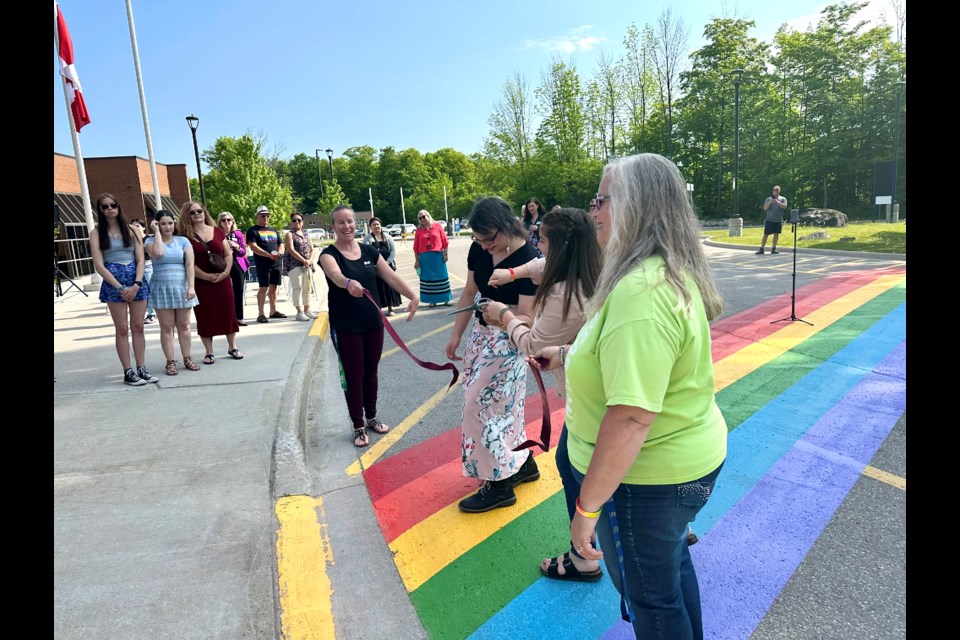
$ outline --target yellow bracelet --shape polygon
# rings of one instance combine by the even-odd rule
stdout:
[[[602,508],[594,512],[587,511],[581,507],[580,503],[580,499],[578,495],[575,504],[576,512],[587,518],[598,518],[602,512]]]

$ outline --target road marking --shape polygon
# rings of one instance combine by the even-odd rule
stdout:
[[[413,412],[398,425],[394,427],[374,444],[355,462],[350,465],[345,471],[348,476],[358,475],[366,468],[371,466],[379,458],[408,431],[422,419],[427,413],[433,409],[454,389],[463,382],[462,374],[450,389],[445,385],[422,405]]]
[[[329,327],[329,316],[328,312],[320,312],[312,324],[308,335],[314,336],[318,336],[321,340],[325,340]]]
[[[415,339],[409,341],[405,343],[408,346],[412,345],[429,337],[446,330],[454,326],[455,322],[451,322],[425,334]],[[381,360],[400,351],[399,345],[389,350],[382,353]]]
[[[287,496],[277,500],[275,514],[279,522],[276,545],[281,626],[283,637],[291,640],[312,639],[334,639],[335,635],[332,608],[332,585],[326,568],[334,562],[324,515],[322,498],[313,498],[309,496]]]
[[[906,487],[906,480],[903,478],[869,465],[867,465],[863,470],[863,474],[867,476],[888,484],[894,487],[905,491]]]

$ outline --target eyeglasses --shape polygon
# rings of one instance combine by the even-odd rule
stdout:
[[[499,234],[499,230],[497,230],[495,234],[491,237],[487,239],[481,239],[473,235],[473,240],[478,243],[482,245],[489,245],[493,243],[496,239]]]
[[[602,207],[602,203],[605,201],[611,201],[611,195],[603,195],[598,193],[595,197],[596,201],[595,209],[598,210]]]
[[[423,220],[426,219],[426,216],[419,216],[418,218],[419,220]]]
[[[234,220],[231,218],[223,218],[222,217],[221,222],[231,222]]]
[[[292,218],[292,222],[297,223],[302,223],[303,221],[303,219],[294,218],[293,220]]]
[[[190,209],[189,214],[193,215],[198,214],[203,214],[205,210],[201,209],[196,209],[198,210],[191,210]]]
[[[100,205],[100,209],[104,211],[105,211],[109,209],[118,209],[119,207],[117,203],[115,203],[109,204],[105,203]]]

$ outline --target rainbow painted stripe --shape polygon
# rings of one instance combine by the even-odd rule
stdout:
[[[717,400],[731,430],[727,458],[715,492],[694,525],[701,541],[694,552],[701,584],[706,638],[747,639],[906,408],[906,369],[905,268],[875,272],[850,272],[826,278],[797,292],[797,315],[814,324],[770,322],[784,317],[785,295],[715,323],[712,328]],[[559,583],[541,577],[537,568],[540,558],[563,551],[568,545],[568,523],[553,450],[537,457],[542,480],[518,487],[518,505],[478,515],[461,514],[455,503],[475,489],[475,482],[461,476],[458,427],[374,465],[363,472],[377,517],[415,608],[431,638],[633,638],[632,630],[618,619],[619,597],[608,579],[596,584]],[[526,416],[539,416],[542,410],[538,394],[527,397]],[[563,403],[551,395],[551,418],[558,426],[563,420]],[[771,532],[790,530],[791,548],[773,543]],[[539,433],[540,418],[527,421],[532,434]],[[738,585],[752,585],[747,598]],[[529,611],[545,612],[531,619]]]

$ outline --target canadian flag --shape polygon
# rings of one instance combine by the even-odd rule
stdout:
[[[80,84],[74,63],[74,56],[72,42],[67,26],[57,4],[58,46],[58,51],[60,62],[60,74],[65,78],[67,87],[67,96],[70,103],[74,121],[77,133],[84,126],[91,122],[82,94]]]

